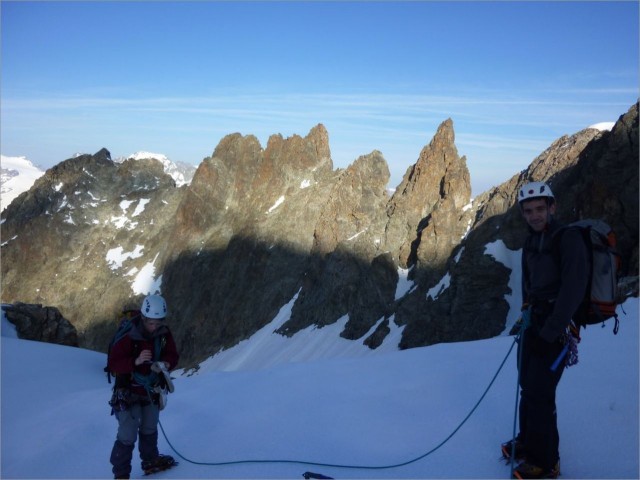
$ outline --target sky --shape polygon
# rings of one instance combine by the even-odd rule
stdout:
[[[502,182],[525,168],[556,139],[600,122],[615,122],[639,97],[639,2],[284,2],[80,2],[1,2],[0,141],[3,156],[23,156],[45,169],[77,153],[94,153],[106,146],[115,158],[143,150],[162,153],[174,161],[199,165],[228,133],[254,134],[265,148],[270,134],[305,135],[319,122],[327,127],[334,168],[344,168],[360,156],[379,149],[387,160],[391,173],[390,188],[396,187],[445,119],[453,119],[458,153],[467,157],[474,195]]]
[[[510,465],[500,460],[499,445],[512,437],[517,382],[514,337],[502,336],[480,341],[445,344],[399,351],[394,346],[398,336],[391,336],[374,352],[358,342],[337,338],[333,325],[319,329],[309,328],[287,339],[265,329],[231,350],[218,364],[189,375],[179,369],[173,373],[175,389],[161,414],[160,453],[170,454],[181,463],[171,470],[153,475],[157,479],[200,478],[300,479],[307,470],[336,478],[470,478],[509,478]],[[83,349],[17,339],[15,328],[3,316],[1,347],[1,441],[0,474],[4,479],[30,478],[67,479],[111,478],[109,456],[118,427],[107,403],[111,393],[103,369],[107,355]],[[619,310],[621,321],[619,335],[613,335],[611,325],[583,330],[578,364],[564,371],[557,395],[562,479],[630,479],[639,477],[638,446],[638,298],[632,298]],[[143,478],[136,449],[131,478]],[[287,354],[273,357],[273,346],[285,344]],[[245,358],[246,352],[254,352],[254,358]]]

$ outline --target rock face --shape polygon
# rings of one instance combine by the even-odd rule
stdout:
[[[387,210],[389,218],[386,234],[387,244],[390,249],[398,252],[397,262],[404,268],[414,264],[423,268],[437,268],[441,270],[452,250],[459,242],[466,230],[471,216],[463,212],[463,207],[470,203],[470,179],[465,157],[459,158],[454,142],[453,122],[449,119],[441,125],[430,144],[423,149],[416,164],[409,168],[389,204]]]
[[[67,320],[63,317],[57,308],[31,304],[16,303],[15,305],[3,305],[2,308],[9,322],[15,325],[19,338],[71,346],[78,346],[78,337],[75,327]]]
[[[386,189],[390,174],[385,160],[378,150],[358,158],[346,169],[333,170],[327,130],[319,124],[304,137],[272,135],[264,149],[255,137],[229,134],[199,166],[190,184],[178,188],[156,160],[112,162],[107,150],[65,161],[50,170],[2,213],[2,300],[55,304],[78,330],[80,346],[104,350],[115,328],[119,310],[137,306],[145,294],[161,291],[168,301],[172,326],[185,367],[195,366],[204,359],[247,338],[273,320],[283,306],[293,301],[291,317],[277,331],[288,337],[309,326],[323,327],[349,317],[341,336],[377,348],[389,333],[391,321],[404,326],[401,349],[441,342],[484,338],[500,334],[508,326],[509,296],[514,285],[510,269],[487,253],[486,246],[498,243],[516,255],[527,231],[514,206],[517,188],[528,180],[548,180],[557,194],[562,220],[570,221],[581,216],[600,216],[616,227],[626,275],[638,274],[638,110],[636,104],[609,133],[590,129],[558,140],[533,161],[529,168],[470,202],[470,180],[465,158],[457,154],[452,120],[444,121],[390,199]],[[409,272],[410,291],[397,293],[399,276]],[[632,180],[622,187],[616,174]]]
[[[153,269],[154,259],[166,241],[165,225],[170,223],[175,212],[180,191],[157,161],[128,161],[119,166],[111,161],[109,152],[104,149],[93,155],[85,155],[65,161],[50,169],[26,192],[9,205],[3,214],[2,237],[2,293],[4,302],[24,302],[57,306],[77,329],[81,347],[105,349],[115,325],[114,321],[124,302],[136,295],[130,282],[145,283],[143,268]]]

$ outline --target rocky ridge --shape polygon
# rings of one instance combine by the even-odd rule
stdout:
[[[168,300],[173,328],[183,356],[183,366],[193,366],[222,349],[229,348],[270,322],[282,306],[296,298],[291,317],[277,332],[288,337],[313,324],[320,328],[349,316],[341,336],[376,348],[385,339],[391,321],[404,326],[401,349],[442,342],[486,338],[499,334],[509,327],[510,269],[487,253],[487,245],[502,244],[505,251],[518,251],[527,231],[514,206],[517,188],[528,180],[549,180],[559,201],[561,221],[570,221],[582,216],[603,218],[616,228],[626,276],[638,275],[638,104],[619,119],[611,132],[588,129],[557,140],[524,171],[471,201],[470,179],[465,157],[458,156],[452,120],[444,121],[390,198],[386,190],[390,171],[378,150],[358,158],[348,168],[333,170],[327,129],[318,124],[305,137],[272,135],[264,149],[253,135],[229,134],[198,167],[190,184],[178,187],[157,159],[113,162],[107,150],[66,160],[51,169],[2,213],[2,301],[56,305],[77,329],[82,347],[104,350],[122,307],[135,307],[145,293],[159,288]],[[407,275],[412,287],[403,293],[397,290],[400,275]],[[630,182],[620,185],[621,171]]]

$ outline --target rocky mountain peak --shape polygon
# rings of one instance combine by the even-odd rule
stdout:
[[[211,157],[205,159],[198,168],[177,212],[176,238],[203,236],[208,244],[224,245],[235,234],[259,236],[271,229],[265,225],[266,214],[271,214],[286,200],[306,197],[304,190],[320,182],[333,171],[328,142],[328,134],[324,126],[318,125],[312,129],[306,137],[295,135],[285,139],[280,135],[273,135],[269,138],[266,150],[262,148],[257,138],[253,135],[243,136],[239,133],[228,135],[221,140]]]
[[[456,245],[463,236],[468,224],[468,218],[461,213],[462,208],[470,202],[471,188],[470,178],[465,157],[459,157],[454,141],[455,137],[452,120],[448,119],[439,126],[435,135],[429,144],[423,148],[416,163],[408,169],[390,201],[387,208],[389,219],[386,234],[388,248],[398,251],[398,262],[405,268],[420,262],[438,263],[444,261],[450,253],[451,247]],[[429,241],[422,244],[422,238],[426,232],[426,238],[434,238],[437,232],[438,244]]]

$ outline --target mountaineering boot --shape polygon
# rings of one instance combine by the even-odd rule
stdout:
[[[150,460],[154,459],[159,456],[159,452],[157,446],[157,441],[158,435],[157,431],[150,434],[139,434],[139,442],[138,446],[141,460],[144,462],[146,460]]]
[[[178,464],[172,456],[166,455],[161,454],[152,460],[144,461],[141,464],[142,469],[146,475],[147,475],[161,471],[166,470]]]
[[[126,445],[118,440],[116,440],[113,447],[110,458],[110,461],[113,467],[112,470],[115,479],[126,479],[130,478],[132,454],[135,445]]]
[[[525,451],[524,444],[517,438],[501,444],[501,448],[502,456],[506,460],[510,462],[515,442],[515,449],[514,460],[520,462],[525,459]]]
[[[559,461],[550,469],[544,469],[535,465],[524,462],[514,469],[512,478],[521,480],[528,479],[557,479],[560,473]]]

